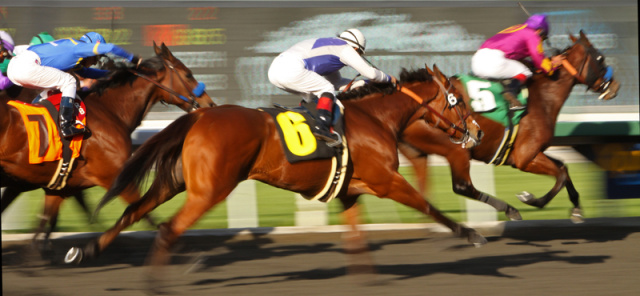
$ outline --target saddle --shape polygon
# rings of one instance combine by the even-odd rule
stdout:
[[[56,94],[49,97],[34,104],[30,104],[18,101],[10,101],[6,104],[13,106],[20,111],[28,136],[29,164],[36,164],[59,160],[58,168],[47,187],[56,190],[61,189],[66,185],[66,181],[71,170],[74,160],[80,156],[80,151],[84,135],[79,135],[69,140],[60,136],[59,124],[57,124],[59,104],[61,98],[61,94]],[[74,104],[78,109],[78,116],[77,120],[86,125],[86,108],[81,100],[76,99]]]
[[[341,145],[333,146],[329,146],[326,142],[315,137],[312,132],[315,126],[321,124],[317,119],[316,102],[308,103],[303,103],[298,107],[290,108],[278,104],[274,104],[274,108],[260,108],[258,109],[271,115],[274,119],[287,160],[291,163],[317,159],[331,159],[332,165],[332,173],[327,180],[324,188],[320,193],[315,196],[303,196],[309,200],[319,200],[323,202],[327,202],[333,199],[340,190],[344,181],[348,160],[348,148],[344,134],[344,124],[342,114],[342,109],[340,104],[335,104],[334,115],[334,123],[333,128],[342,140]]]

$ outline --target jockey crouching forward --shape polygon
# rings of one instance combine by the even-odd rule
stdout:
[[[330,142],[338,141],[331,132],[333,114],[332,113],[336,90],[350,81],[341,77],[339,70],[345,66],[350,66],[366,78],[376,82],[389,82],[396,83],[396,78],[381,71],[371,66],[362,56],[365,52],[366,40],[363,34],[357,29],[348,29],[336,37],[312,39],[299,42],[276,57],[268,70],[268,75],[270,82],[279,88],[288,92],[302,95],[305,102],[311,102],[314,97],[318,97],[317,112],[321,122],[319,130],[314,131],[315,135]]]
[[[550,59],[545,57],[542,42],[546,38],[549,31],[549,26],[545,15],[535,14],[528,18],[525,23],[510,27],[498,33],[484,42],[472,58],[471,68],[474,74],[482,78],[500,79],[504,88],[503,95],[510,105],[510,110],[520,110],[526,108],[516,99],[521,87],[532,74],[531,70],[520,61],[526,58],[530,57],[536,69],[550,75],[562,64],[562,56],[555,56]]]
[[[96,32],[90,32],[77,39],[68,38],[31,46],[13,58],[8,66],[8,77],[16,84],[27,88],[44,89],[56,89],[62,92],[59,121],[62,137],[71,137],[84,133],[85,128],[76,128],[73,101],[76,95],[76,79],[67,71],[73,71],[81,77],[97,79],[106,75],[108,71],[89,67],[96,64],[100,55],[110,53],[120,56],[137,65],[140,61],[140,58],[114,44],[106,43],[104,38]]]

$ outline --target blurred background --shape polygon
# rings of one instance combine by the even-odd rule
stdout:
[[[0,4],[0,29],[10,33],[16,44],[27,44],[36,33],[47,31],[57,39],[70,37],[77,38],[89,31],[99,32],[109,41],[145,57],[153,56],[152,42],[166,44],[194,73],[197,79],[205,83],[207,92],[217,104],[237,104],[252,108],[268,106],[275,102],[290,106],[297,105],[301,98],[283,92],[270,84],[267,77],[267,69],[275,56],[297,42],[309,38],[335,36],[345,29],[356,27],[367,37],[367,58],[386,73],[398,74],[402,68],[415,69],[436,64],[447,75],[470,72],[470,57],[484,40],[504,28],[525,21],[527,17],[516,1],[354,1],[344,2],[300,1],[107,1],[49,1],[3,0]],[[550,45],[560,50],[571,44],[568,34],[576,35],[583,29],[595,47],[602,51],[621,86],[618,97],[610,101],[601,101],[583,85],[576,86],[561,112],[550,154],[567,162],[571,176],[581,197],[586,217],[621,216],[640,216],[640,150],[638,52],[638,9],[636,1],[585,1],[521,1],[530,13],[545,13],[550,17]],[[227,201],[202,218],[195,228],[256,227],[339,224],[340,203],[308,202],[295,194],[250,181],[241,184]],[[525,190],[540,196],[553,187],[554,179],[524,173],[509,167],[494,167],[474,162],[472,169],[475,186],[517,207],[526,219],[566,219],[569,215],[570,203],[564,189],[544,210],[535,209],[519,203],[514,194]],[[436,206],[458,221],[504,220],[504,217],[452,193],[448,164],[437,157],[430,157],[431,187],[429,197]],[[2,231],[31,231],[42,208],[43,192],[39,190],[24,194],[2,214]],[[64,203],[59,223],[60,231],[98,231],[106,229],[125,210],[122,201],[114,201],[101,212],[99,225],[87,226],[87,220],[73,200]],[[362,199],[367,223],[405,223],[430,221],[413,211],[390,201],[367,196]],[[137,146],[183,113],[176,108],[157,104],[132,136]],[[181,195],[154,211],[157,218],[169,217],[178,209],[185,196]],[[100,187],[87,190],[92,208],[104,192]],[[403,161],[401,171],[413,182],[412,173]],[[354,77],[356,73],[344,68],[343,77]],[[136,225],[133,229],[151,229],[144,222]]]

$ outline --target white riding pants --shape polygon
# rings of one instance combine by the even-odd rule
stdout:
[[[274,59],[268,71],[268,77],[271,83],[279,88],[291,93],[302,95],[305,102],[310,102],[315,97],[320,97],[322,93],[327,92],[335,94],[336,87],[326,78],[312,71],[306,69],[303,59],[295,55],[284,53]]]
[[[40,65],[40,57],[34,52],[27,50],[12,58],[7,69],[8,78],[15,84],[28,88],[48,90],[49,89],[57,89],[62,92],[62,96],[66,96],[74,98],[76,95],[76,79],[70,74],[55,68]]]
[[[472,72],[476,75],[482,78],[508,79],[523,73],[528,78],[532,76],[532,73],[530,69],[522,63],[518,61],[506,58],[503,51],[493,49],[484,48],[479,50],[473,55],[471,63]]]

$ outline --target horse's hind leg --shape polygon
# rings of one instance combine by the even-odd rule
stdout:
[[[112,243],[119,233],[129,226],[138,221],[148,213],[154,209],[159,205],[169,200],[183,189],[181,188],[177,192],[172,192],[160,184],[154,182],[147,193],[141,199],[127,207],[123,214],[113,226],[96,239],[90,242],[82,249],[74,247],[70,249],[65,258],[65,263],[78,263],[87,258],[93,258],[99,255],[108,245]]]
[[[147,260],[147,265],[151,266],[150,273],[147,274],[149,287],[154,290],[159,289],[157,284],[162,282],[164,268],[158,268],[168,263],[170,259],[170,250],[180,236],[191,226],[205,213],[228,196],[231,192],[238,182],[224,182],[218,178],[217,183],[226,183],[225,185],[212,187],[210,179],[203,177],[199,177],[200,184],[187,183],[188,188],[187,193],[187,198],[183,206],[176,215],[173,216],[169,222],[161,224],[150,254]]]

